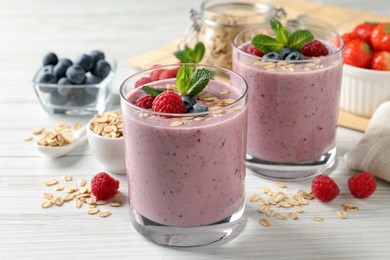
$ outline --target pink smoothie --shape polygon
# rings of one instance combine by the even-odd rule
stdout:
[[[336,55],[331,55],[324,59],[313,60],[312,64],[292,64],[288,66],[277,66],[272,68],[272,62],[262,66],[257,58],[251,59],[248,55],[235,51],[233,58],[233,67],[235,71],[246,79],[248,84],[248,154],[260,159],[273,162],[302,162],[316,159],[335,147],[336,124],[337,122],[342,71],[342,59]],[[336,52],[329,45],[330,52]]]
[[[149,117],[139,117],[139,110],[127,104],[122,107],[126,144],[127,171],[129,180],[129,196],[132,207],[141,215],[155,222],[165,225],[181,227],[191,227],[212,224],[220,221],[231,215],[242,207],[244,202],[244,189],[246,142],[246,133],[247,111],[244,103],[240,101],[243,108],[226,113],[219,117],[212,117],[208,120],[194,120],[178,126],[171,126],[178,118],[163,118],[159,116]],[[236,99],[239,95],[237,91],[230,86],[211,80],[205,91],[222,98],[231,98]],[[140,95],[144,95],[142,90],[137,89],[129,92],[128,99],[132,104]],[[219,95],[219,91],[230,89],[230,94]],[[167,81],[159,81],[158,86],[167,84]],[[237,107],[238,103],[233,103],[228,108]]]

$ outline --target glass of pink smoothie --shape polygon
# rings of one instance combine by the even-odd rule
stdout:
[[[315,38],[323,43],[328,50],[328,55],[319,57],[306,57],[301,60],[271,60],[249,54],[247,47],[255,35],[263,34],[275,37],[273,30],[267,25],[240,32],[233,40],[233,70],[245,78],[248,84],[248,140],[246,165],[249,169],[262,176],[278,179],[299,179],[323,172],[331,167],[335,161],[336,146],[335,139],[338,114],[343,61],[342,50],[345,43],[339,35],[325,28],[296,23],[290,23],[286,27],[290,33],[300,29],[306,29],[312,32]]]
[[[245,80],[234,72],[216,67],[192,64],[196,68],[205,68],[211,72],[212,76],[206,88],[195,97],[209,107],[209,111],[194,113],[168,114],[138,107],[135,102],[146,93],[139,88],[134,88],[135,83],[141,78],[148,77],[157,70],[174,68],[180,65],[169,65],[150,69],[133,75],[124,81],[120,89],[123,118],[125,142],[126,168],[129,188],[128,192],[132,223],[136,230],[155,243],[172,246],[195,246],[212,243],[229,235],[237,229],[242,219],[244,208],[244,189],[247,122],[247,85]],[[175,77],[148,83],[150,87],[175,91]]]

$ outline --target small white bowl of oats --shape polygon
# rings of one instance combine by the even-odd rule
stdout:
[[[104,169],[106,171],[113,174],[125,174],[126,170],[124,146],[122,116],[121,111],[111,111],[101,114],[97,114],[88,122],[87,131],[88,142],[92,150],[94,156],[99,163]]]

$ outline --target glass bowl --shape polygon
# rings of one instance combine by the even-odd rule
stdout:
[[[98,84],[84,85],[67,85],[49,84],[37,83],[37,78],[40,70],[35,74],[32,83],[35,91],[43,109],[47,112],[54,114],[54,113],[72,115],[84,115],[102,113],[106,110],[110,96],[110,87],[115,76],[117,64],[115,60],[110,61],[111,70],[108,76]],[[61,88],[61,94],[59,94],[59,88]]]

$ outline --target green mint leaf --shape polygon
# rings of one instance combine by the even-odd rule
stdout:
[[[291,48],[299,51],[305,43],[309,42],[314,39],[314,35],[308,30],[297,30],[291,34],[289,39],[288,46]]]
[[[177,74],[176,79],[176,86],[178,91],[180,95],[185,95],[192,85],[192,77],[193,67],[188,66],[184,64],[184,65],[181,66]]]
[[[188,91],[188,95],[191,96],[195,96],[200,93],[201,93],[204,88],[208,85],[209,80],[211,77],[211,72],[206,69],[198,69],[192,73],[192,81],[193,85],[191,87]]]
[[[275,39],[266,35],[262,34],[258,35],[256,35],[252,40],[252,44],[258,49],[262,52],[264,53],[273,52],[271,51],[279,52],[284,46],[283,44],[279,42]]]
[[[183,49],[185,50],[179,50],[174,52],[174,56],[181,61],[185,63],[192,63],[193,61],[193,50],[192,50],[187,46]]]
[[[142,90],[148,94],[154,97],[156,97],[161,93],[165,91],[158,89],[149,87],[148,85],[145,85],[141,87]]]
[[[272,29],[275,33],[277,42],[285,46],[288,44],[289,38],[289,34],[287,28],[282,25],[279,21],[275,19],[271,19],[270,24],[270,25]]]
[[[198,42],[195,46],[193,52],[194,63],[199,63],[202,59],[204,55],[205,51],[205,46],[202,42]]]

